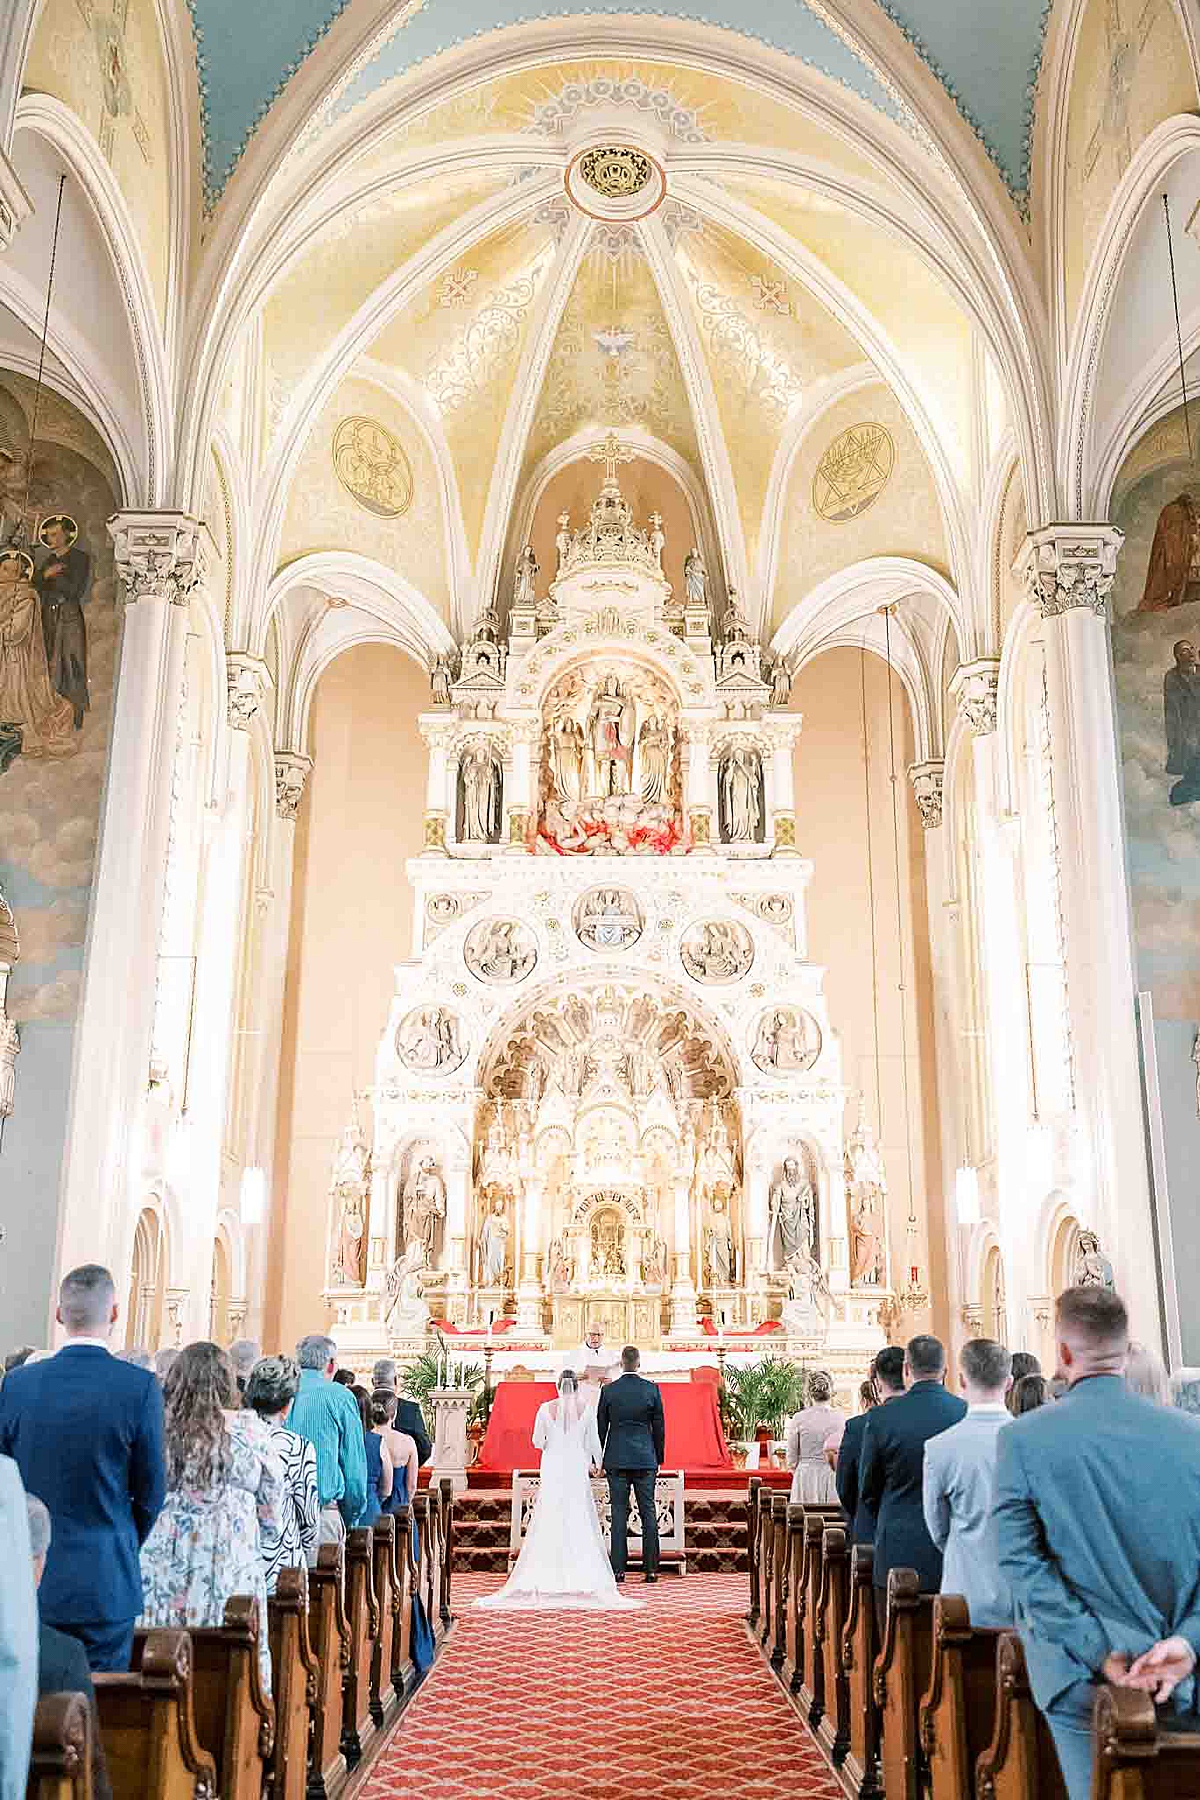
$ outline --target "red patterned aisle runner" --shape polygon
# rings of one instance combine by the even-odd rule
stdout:
[[[497,1614],[472,1610],[473,1598],[500,1585],[500,1576],[456,1577],[453,1602],[458,1621],[447,1647],[364,1786],[359,1800],[602,1800],[841,1800],[841,1791],[778,1683],[749,1642],[742,1621],[747,1595],[746,1577],[703,1574],[664,1578],[648,1590],[635,1576],[625,1592],[650,1602],[640,1614]]]

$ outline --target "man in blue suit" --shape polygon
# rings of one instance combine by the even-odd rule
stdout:
[[[1056,1305],[1058,1370],[1070,1385],[1061,1401],[1014,1419],[998,1436],[996,1499],[1000,1567],[1011,1585],[1033,1694],[1053,1733],[1070,1800],[1089,1800],[1092,1775],[1091,1713],[1100,1681],[1145,1688],[1162,1704],[1178,1690],[1181,1703],[1189,1706],[1200,1637],[1200,1432],[1192,1418],[1129,1393],[1123,1378],[1129,1340],[1127,1312],[1118,1295],[1103,1287],[1076,1287],[1063,1292]]]
[[[117,1316],[114,1283],[107,1269],[86,1264],[68,1274],[61,1285],[57,1317],[68,1340],[56,1355],[12,1371],[0,1388],[0,1452],[14,1458],[27,1491],[44,1502],[54,1526],[40,1593],[42,1619],[83,1642],[92,1671],[128,1670],[134,1626],[143,1604],[139,1551],[164,1501],[163,1402],[155,1375],[111,1356],[107,1342]]]
[[[868,1546],[872,1543],[873,1521],[860,1499],[860,1470],[863,1439],[867,1422],[875,1408],[870,1408],[847,1419],[839,1447],[835,1473],[835,1482],[838,1498],[851,1525],[852,1543]],[[905,1392],[903,1375],[904,1353],[901,1347],[888,1346],[871,1362],[870,1377],[881,1405],[898,1398]]]
[[[921,1334],[910,1341],[905,1352],[906,1394],[867,1414],[860,1465],[859,1490],[861,1504],[873,1525],[873,1580],[876,1606],[882,1626],[888,1575],[893,1568],[904,1567],[916,1570],[922,1592],[938,1593],[942,1575],[942,1555],[929,1534],[923,1511],[923,1471],[925,1442],[960,1421],[967,1412],[966,1403],[944,1389],[945,1351],[938,1338]]]

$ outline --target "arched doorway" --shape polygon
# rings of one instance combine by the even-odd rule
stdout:
[[[232,1271],[229,1247],[223,1235],[219,1233],[214,1241],[210,1299],[210,1337],[216,1344],[225,1345],[231,1340],[230,1307],[232,1296]]]
[[[165,1229],[156,1208],[146,1206],[140,1215],[135,1228],[126,1316],[126,1348],[139,1348],[154,1352],[160,1347],[165,1296],[167,1262]]]

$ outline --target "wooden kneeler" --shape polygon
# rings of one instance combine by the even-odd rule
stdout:
[[[268,1770],[267,1800],[305,1800],[309,1774],[310,1751],[321,1671],[310,1639],[308,1570],[288,1567],[279,1572],[275,1593],[268,1600],[268,1618],[272,1660],[275,1713],[275,1742]]]
[[[967,1603],[961,1595],[939,1595],[934,1598],[932,1620],[932,1663],[928,1689],[920,1703],[919,1724],[920,1741],[928,1769],[931,1800],[970,1800],[975,1791],[975,1769],[978,1758],[992,1741],[996,1702],[996,1662],[1000,1631],[972,1629]]]
[[[93,1722],[90,1702],[84,1694],[63,1692],[45,1695],[38,1700],[34,1718],[31,1757],[26,1792],[27,1800],[93,1800]]]
[[[918,1725],[919,1703],[928,1685],[932,1650],[932,1596],[920,1593],[917,1573],[910,1569],[892,1569],[888,1576],[886,1628],[873,1675],[875,1699],[881,1714],[881,1781],[886,1800],[921,1800],[922,1782]]]
[[[992,1741],[976,1763],[976,1800],[1066,1800],[1066,1791],[1049,1727],[1033,1701],[1020,1639],[1014,1632],[1000,1632],[996,1664],[996,1701]]]
[[[841,1770],[842,1779],[851,1800],[882,1800],[879,1771],[880,1713],[874,1697],[873,1673],[877,1654],[877,1628],[873,1586],[873,1552],[871,1546],[855,1545],[850,1554],[849,1611],[842,1642],[842,1666],[846,1678],[849,1715],[847,1754]]]
[[[321,1545],[316,1567],[309,1571],[310,1612],[309,1625],[311,1643],[318,1665],[317,1697],[314,1709],[308,1787],[309,1800],[334,1800],[346,1782],[347,1766],[341,1742],[344,1710],[344,1685],[351,1654],[350,1626],[345,1607],[344,1547],[338,1543]]]
[[[122,1800],[216,1800],[217,1780],[214,1760],[197,1738],[192,1710],[192,1644],[187,1631],[152,1629],[143,1637],[136,1669],[130,1673],[97,1674],[93,1677],[106,1762],[113,1791]]]

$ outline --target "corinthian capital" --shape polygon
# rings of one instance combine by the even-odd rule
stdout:
[[[959,714],[974,734],[981,736],[993,733],[997,729],[999,674],[1000,664],[998,659],[984,658],[958,668],[950,684],[950,690],[956,702]]]
[[[270,684],[270,677],[267,665],[262,659],[244,652],[228,652],[226,656],[229,722],[233,729],[246,730],[260,707]]]
[[[908,772],[924,830],[934,830],[940,828],[943,818],[944,761],[931,760],[909,766]]]
[[[108,520],[108,529],[113,541],[116,571],[125,588],[128,601],[158,597],[179,605],[187,605],[195,587],[204,580],[206,569],[211,566],[214,546],[206,524],[184,513],[165,511],[122,511]]]
[[[286,821],[294,821],[302,798],[308,775],[313,765],[311,757],[295,752],[277,752],[275,758],[276,790],[276,810],[279,817]]]
[[[1125,537],[1121,530],[1107,523],[1050,524],[1028,534],[1019,557],[1020,568],[1029,596],[1045,619],[1079,608],[1085,608],[1107,619],[1109,599],[1115,578],[1117,558]]]
[[[21,223],[31,214],[32,204],[16,173],[14,166],[0,148],[0,250],[8,249]]]

